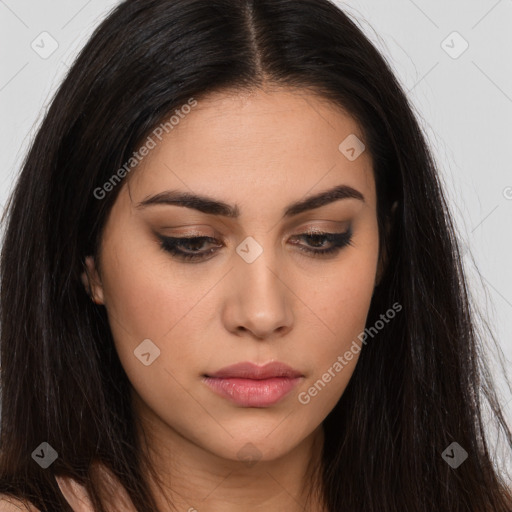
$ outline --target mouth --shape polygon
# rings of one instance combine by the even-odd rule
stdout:
[[[247,362],[230,366],[213,373],[204,374],[202,380],[213,392],[242,407],[269,407],[279,402],[287,395],[301,382],[304,377],[301,373],[282,363],[275,362],[260,366]]]

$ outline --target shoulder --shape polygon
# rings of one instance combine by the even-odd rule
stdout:
[[[95,464],[95,470],[101,481],[106,487],[100,492],[104,496],[105,504],[110,512],[137,512],[129,496],[117,478],[106,467],[101,464]],[[85,488],[72,478],[66,477],[56,477],[57,481],[62,493],[75,512],[89,512],[94,510],[90,496]]]
[[[93,509],[86,490],[74,480],[70,478],[60,477],[55,477],[64,497],[76,512],[88,512]],[[40,512],[40,510],[28,502],[5,494],[0,494],[0,512]]]
[[[56,479],[60,489],[67,502],[70,504],[74,511],[79,512],[85,512],[92,511],[93,507],[89,495],[84,487],[72,478],[58,476]]]
[[[40,510],[29,504],[11,496],[3,494],[0,494],[0,512],[40,512]]]

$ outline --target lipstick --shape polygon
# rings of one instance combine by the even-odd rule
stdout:
[[[216,372],[204,375],[202,380],[215,393],[242,407],[257,407],[262,408],[271,406],[279,402],[294,388],[300,383],[304,375],[285,364],[278,362],[268,363],[262,367],[250,362],[245,362],[226,367]]]

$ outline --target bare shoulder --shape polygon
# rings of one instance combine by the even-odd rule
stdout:
[[[105,504],[110,512],[137,512],[129,496],[115,475],[102,464],[95,464],[94,469],[101,480],[102,484],[107,484],[105,488],[101,490]],[[95,509],[92,504],[91,499],[85,487],[72,478],[60,476],[56,478],[62,493],[75,512],[91,512]]]
[[[72,478],[61,476],[57,476],[56,479],[62,494],[75,512],[88,512],[94,510],[88,494],[85,488]]]
[[[36,508],[29,504],[29,505],[16,498],[12,497],[8,495],[0,494],[0,512],[41,512]]]

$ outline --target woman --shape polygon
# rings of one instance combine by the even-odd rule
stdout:
[[[512,511],[512,494],[490,454],[482,409],[490,406],[497,429],[512,441],[483,360],[452,222],[429,149],[405,95],[382,57],[349,18],[327,0],[128,0],[119,5],[94,33],[61,86],[34,141],[8,207],[1,264],[2,452],[0,459],[0,510],[88,511],[253,510],[282,511]]]

